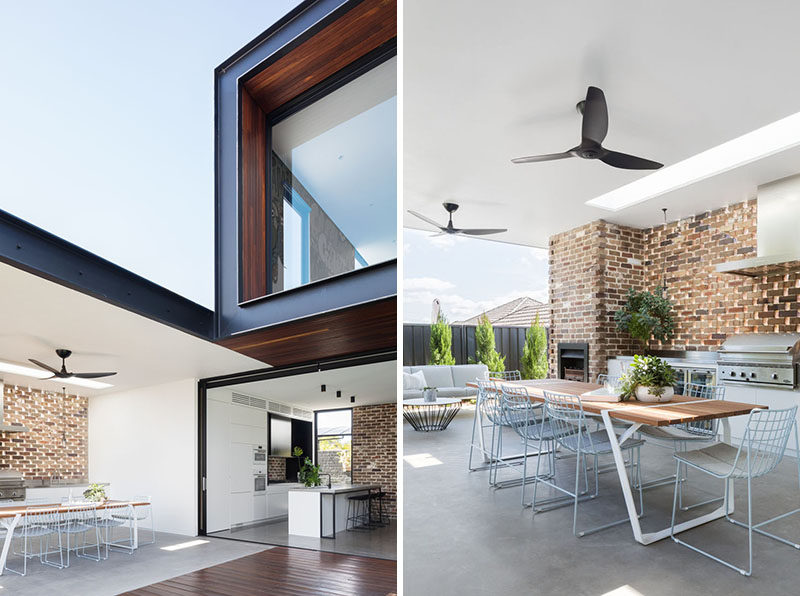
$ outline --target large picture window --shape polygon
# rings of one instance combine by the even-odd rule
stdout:
[[[394,259],[397,255],[396,240],[396,125],[397,115],[396,86],[396,58],[391,58],[311,104],[273,123],[270,135],[270,200],[269,293],[275,293]]]
[[[352,463],[352,410],[348,409],[338,410],[320,411],[316,413],[316,436],[315,440],[316,446],[317,463],[320,467],[322,473],[330,474],[332,483],[350,483],[352,479],[351,467]]]

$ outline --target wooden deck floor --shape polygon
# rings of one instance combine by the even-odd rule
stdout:
[[[280,547],[271,549],[135,590],[126,594],[134,596],[185,596],[189,594],[218,595],[253,595],[260,594],[283,595],[331,594],[342,595],[376,595],[384,596],[396,593],[396,561]]]

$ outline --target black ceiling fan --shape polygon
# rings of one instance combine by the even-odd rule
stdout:
[[[65,365],[65,360],[73,353],[69,350],[65,349],[57,349],[56,353],[62,360],[61,370],[55,368],[34,359],[29,359],[29,361],[54,374],[48,379],[57,378],[68,378],[72,377],[86,379],[90,379],[111,376],[117,374],[116,372],[79,373],[68,372]]]
[[[446,226],[442,226],[433,220],[419,213],[409,209],[408,212],[439,229],[440,233],[433,235],[436,236],[446,234],[459,234],[475,236],[487,235],[501,233],[507,231],[507,229],[466,229],[456,228],[453,226],[452,215],[459,207],[459,205],[451,202],[446,202],[442,204],[449,215],[449,220]]]
[[[605,97],[602,90],[593,86],[589,86],[587,92],[586,98],[578,103],[576,107],[583,117],[582,122],[582,139],[579,145],[561,153],[547,154],[517,158],[510,160],[514,163],[527,163],[557,160],[574,157],[586,159],[598,159],[607,164],[617,168],[640,170],[656,169],[661,168],[664,164],[631,155],[606,149],[602,145],[608,130],[608,112]]]

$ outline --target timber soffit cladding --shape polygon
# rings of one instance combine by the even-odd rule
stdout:
[[[316,361],[355,354],[396,348],[397,298],[390,298],[317,315],[304,319],[232,336],[218,341],[223,346],[274,366],[280,366],[303,362]]]
[[[344,9],[343,13],[334,10],[331,20],[321,23],[319,29],[291,44],[243,78],[240,90],[241,163],[240,180],[240,300],[244,302],[266,296],[269,291],[267,184],[269,132],[268,114],[318,86],[343,69],[397,37],[397,0],[361,0]]]

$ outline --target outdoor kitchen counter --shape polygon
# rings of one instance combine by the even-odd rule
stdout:
[[[381,488],[376,484],[355,484],[353,485],[335,485],[329,489],[325,486],[292,488],[288,492],[288,530],[289,534],[306,536],[318,538],[322,537],[333,538],[337,532],[345,530],[348,510],[348,498],[354,494],[365,494],[372,490]]]

